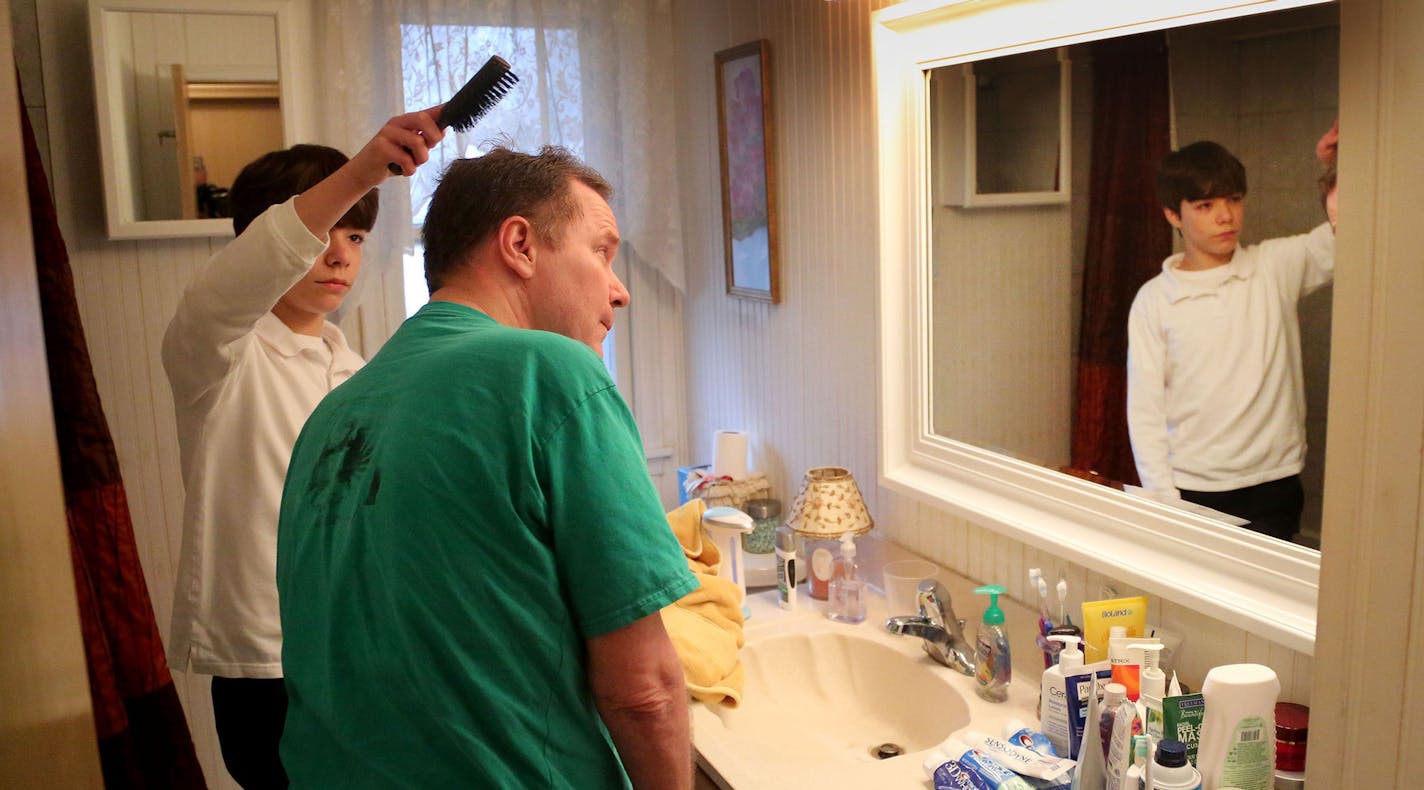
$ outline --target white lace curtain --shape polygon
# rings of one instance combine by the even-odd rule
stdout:
[[[567,146],[610,180],[616,190],[612,202],[630,256],[661,273],[680,292],[684,288],[673,111],[672,13],[669,0],[313,0],[312,63],[316,64],[321,139],[352,153],[391,115],[439,103],[447,99],[494,54],[507,60],[521,81],[501,103],[469,132],[449,135],[433,153],[433,161],[410,180],[393,179],[383,187],[380,219],[369,259],[394,262],[411,246],[413,221],[418,221],[446,162],[473,154],[495,139],[520,150],[533,151],[545,143]]]

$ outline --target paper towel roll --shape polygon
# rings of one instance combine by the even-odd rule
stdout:
[[[737,481],[748,476],[748,435],[745,431],[723,430],[716,432],[714,445],[713,476],[729,477]]]

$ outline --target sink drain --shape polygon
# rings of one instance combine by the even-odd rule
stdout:
[[[893,743],[885,743],[871,747],[870,752],[873,757],[882,760],[902,755],[906,751],[900,746]]]

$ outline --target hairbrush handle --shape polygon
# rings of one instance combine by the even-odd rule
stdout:
[[[476,74],[448,101],[443,105],[437,119],[437,125],[442,130],[452,126],[459,131],[467,130],[504,97],[519,79],[510,69],[509,63],[499,56],[491,56]],[[404,170],[392,161],[387,167],[393,175],[400,175]],[[402,146],[407,154],[414,154],[409,148]]]

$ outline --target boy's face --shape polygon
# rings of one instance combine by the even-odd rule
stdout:
[[[362,248],[368,232],[357,228],[337,226],[331,230],[327,248],[304,277],[287,291],[279,301],[287,310],[309,316],[317,315],[324,317],[338,308],[352,287],[361,268]]]
[[[1163,208],[1167,221],[1182,234],[1186,254],[1180,268],[1187,270],[1211,268],[1229,263],[1236,248],[1244,217],[1244,194],[1221,197],[1181,201],[1179,211]]]

